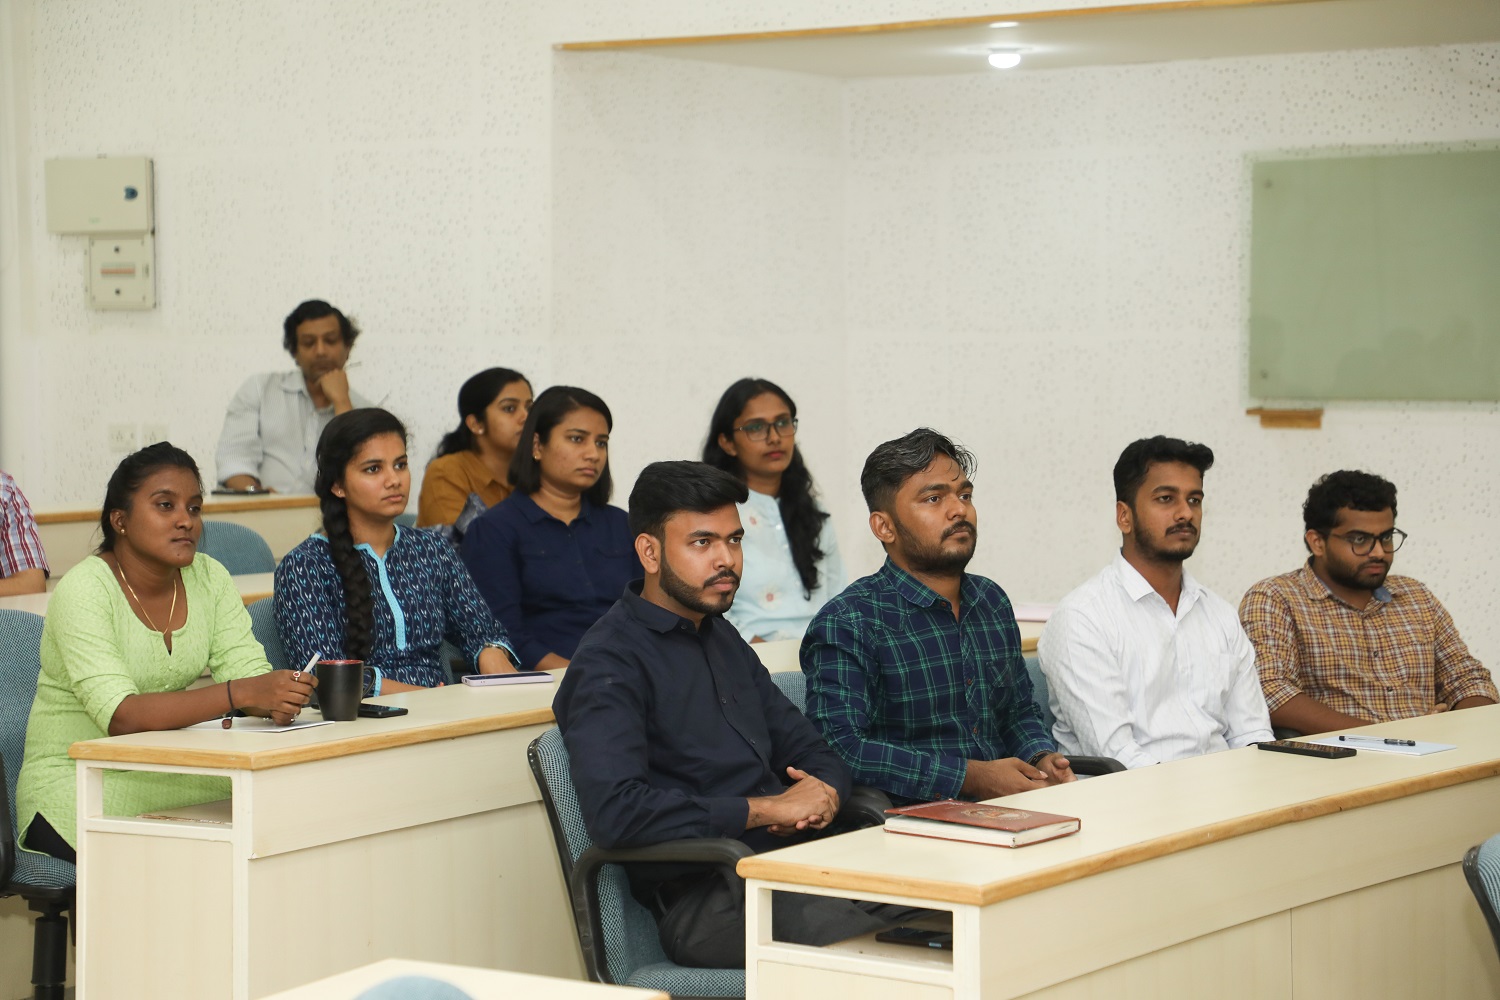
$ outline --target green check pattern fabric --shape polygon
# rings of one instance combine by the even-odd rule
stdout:
[[[807,680],[807,714],[853,771],[856,783],[878,787],[897,799],[912,801],[959,797],[969,759],[988,760],[1016,757],[1026,760],[1055,747],[1033,698],[1011,603],[1001,587],[986,578],[966,574],[961,582],[959,618],[947,600],[887,560],[878,572],[853,583],[815,615],[801,645],[801,665]]]

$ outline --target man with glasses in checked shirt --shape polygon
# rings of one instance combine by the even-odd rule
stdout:
[[[1312,488],[1304,505],[1305,541],[1311,557],[1299,570],[1259,582],[1247,592],[1240,605],[1240,619],[1256,650],[1257,666],[1273,725],[1308,734],[1494,703],[1500,698],[1489,671],[1469,652],[1448,612],[1424,585],[1412,578],[1388,575],[1394,555],[1408,535],[1396,527],[1396,487],[1385,479],[1365,472],[1343,470],[1323,476]]]

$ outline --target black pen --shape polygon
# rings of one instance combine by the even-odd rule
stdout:
[[[1400,739],[1372,737],[1353,735],[1341,735],[1337,738],[1342,741],[1364,742],[1398,746],[1415,746],[1417,741]]]

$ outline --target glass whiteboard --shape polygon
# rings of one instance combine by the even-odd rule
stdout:
[[[1249,394],[1254,399],[1306,401],[1341,400],[1500,401],[1500,148],[1261,161],[1253,163],[1249,355]]]

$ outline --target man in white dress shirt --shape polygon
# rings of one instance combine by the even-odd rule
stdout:
[[[228,489],[312,494],[316,470],[316,444],[324,428],[335,415],[374,404],[351,390],[345,368],[359,330],[339,309],[319,299],[302,302],[284,321],[284,346],[298,366],[296,371],[267,373],[252,376],[239,389],[228,407],[216,454],[217,480]]]
[[[1132,768],[1241,746],[1273,738],[1251,646],[1233,607],[1186,574],[1183,565],[1197,546],[1202,522],[1203,475],[1214,462],[1209,447],[1161,436],[1132,442],[1115,465],[1116,518],[1123,546],[1110,565],[1059,603],[1037,647],[1056,721],[1054,733],[1061,753],[1109,756]]]

